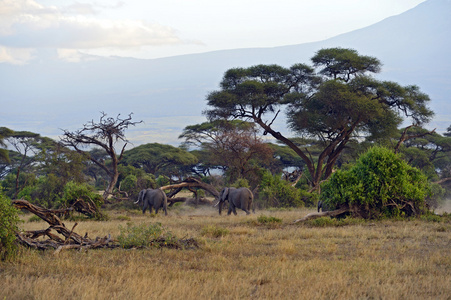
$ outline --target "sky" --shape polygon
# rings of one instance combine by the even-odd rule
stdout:
[[[284,46],[318,41],[371,25],[388,17],[402,13],[425,1],[423,0],[278,0],[128,0],[124,1],[108,0],[0,0],[0,63],[17,64],[25,64],[37,57],[39,51],[52,49],[60,59],[76,62],[92,58],[92,55],[144,58],[148,59],[229,49]]]

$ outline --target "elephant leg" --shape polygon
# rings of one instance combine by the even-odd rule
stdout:
[[[160,207],[156,207],[155,210],[155,214],[158,214],[159,208]]]
[[[227,215],[231,215],[232,210],[232,206],[229,202],[228,212]]]
[[[153,206],[149,204],[149,210],[150,214],[152,214],[153,208]]]
[[[237,215],[236,208],[234,205],[233,208],[232,207],[234,215]]]
[[[250,213],[250,211],[248,209],[244,208],[243,211],[245,211],[248,216]]]

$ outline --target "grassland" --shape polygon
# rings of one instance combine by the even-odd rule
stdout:
[[[66,250],[55,256],[52,251],[41,252],[23,249],[16,261],[0,263],[0,299],[258,299],[451,299],[451,221],[424,220],[394,221],[372,221],[350,220],[331,222],[325,219],[299,224],[291,223],[311,211],[305,210],[281,211],[258,211],[255,215],[247,216],[241,211],[238,216],[218,216],[216,210],[181,207],[169,211],[169,216],[159,215],[155,217],[144,216],[138,211],[109,211],[110,220],[101,222],[91,221],[80,222],[75,231],[81,234],[88,232],[90,237],[120,234],[119,226],[125,226],[129,222],[135,224],[159,222],[179,238],[188,237],[197,239],[201,247],[195,250],[157,249],[108,249],[81,251]],[[43,229],[47,227],[45,222],[26,222],[20,225],[25,230]],[[261,215],[283,220],[280,222],[261,222]],[[69,229],[75,222],[66,222]]]

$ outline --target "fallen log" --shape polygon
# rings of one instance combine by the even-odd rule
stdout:
[[[168,194],[168,198],[175,196],[175,194],[179,192],[184,188],[191,188],[195,187],[203,189],[208,192],[212,195],[217,199],[219,198],[219,192],[211,185],[203,182],[195,178],[191,177],[190,177],[181,182],[181,183],[164,186],[159,189],[164,190],[175,189],[175,191]]]
[[[295,220],[294,223],[310,220],[315,219],[326,216],[337,216],[347,212],[350,211],[349,208],[348,208],[344,207],[346,208],[342,208],[332,211],[320,212],[316,213],[312,213],[308,214],[302,218]]]
[[[16,232],[15,234],[18,242],[27,247],[40,250],[46,250],[55,249],[53,255],[58,255],[62,250],[71,249],[77,249],[82,250],[86,249],[109,248],[111,249],[120,247],[118,241],[112,239],[110,235],[100,238],[98,237],[94,240],[88,238],[87,233],[83,237],[74,231],[77,223],[74,224],[71,230],[67,229],[64,224],[52,211],[32,204],[25,200],[15,200],[11,202],[17,209],[25,209],[35,214],[48,223],[50,227],[44,230],[29,231],[23,232]],[[200,247],[195,239],[177,239],[173,237],[167,239],[161,237],[153,241],[162,247],[181,249],[190,249]],[[53,229],[66,238],[64,239],[55,234],[51,233]],[[46,235],[49,239],[43,240],[37,239]]]
[[[25,209],[41,218],[51,226],[44,230],[21,232],[16,233],[17,240],[24,245],[28,247],[41,250],[54,249],[59,249],[57,253],[64,249],[77,248],[85,247],[86,248],[115,248],[119,246],[111,243],[111,237],[98,238],[94,240],[89,239],[86,234],[84,237],[73,231],[77,225],[77,222],[70,231],[61,220],[56,215],[52,210],[46,209],[32,204],[25,200],[13,200],[12,205],[19,209]],[[64,239],[55,234],[51,233],[52,229],[66,238]],[[38,238],[46,235],[50,239],[44,240],[38,240]]]

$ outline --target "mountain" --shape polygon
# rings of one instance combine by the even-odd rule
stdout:
[[[201,113],[206,108],[205,97],[209,91],[216,90],[225,71],[233,67],[245,67],[257,64],[277,64],[288,66],[297,63],[310,63],[310,58],[321,48],[334,47],[355,48],[360,54],[377,57],[384,64],[382,72],[377,75],[379,79],[395,81],[404,85],[415,84],[431,97],[431,107],[437,114],[429,126],[442,133],[451,123],[450,83],[451,79],[451,22],[448,15],[451,10],[451,0],[429,0],[402,14],[388,18],[376,24],[319,42],[279,47],[228,50],[148,60],[124,58],[109,58],[89,57],[80,63],[60,61],[51,50],[41,51],[33,62],[23,66],[0,64],[0,102],[4,109],[0,112],[1,124],[14,130],[26,130],[36,132],[42,135],[56,138],[64,129],[73,130],[78,129],[89,120],[98,120],[101,110],[110,116],[134,114],[133,120],[144,120],[143,124],[131,128],[125,133],[135,145],[151,142],[178,144],[177,137],[185,126],[205,121]],[[283,120],[279,120],[281,130],[285,130]]]

